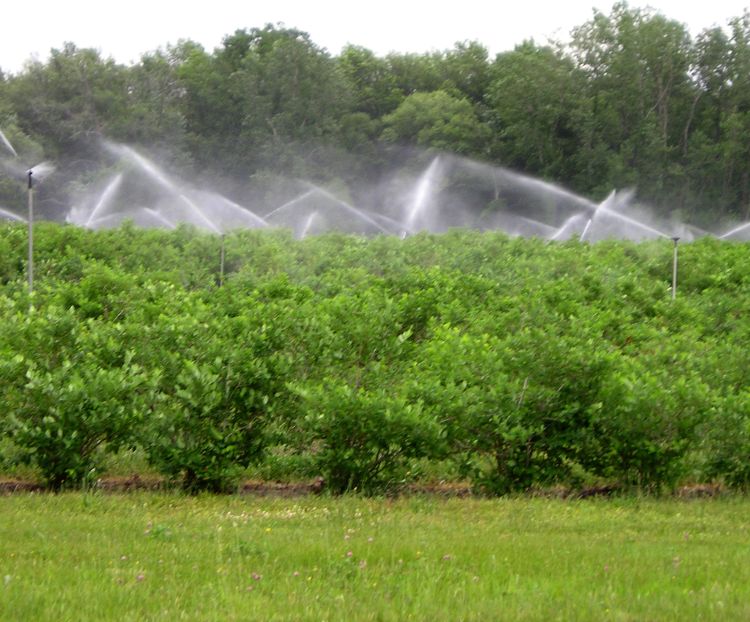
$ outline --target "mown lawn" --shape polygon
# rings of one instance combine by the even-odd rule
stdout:
[[[398,500],[314,497],[294,499],[207,496],[191,497],[161,493],[105,494],[64,493],[0,496],[0,620],[515,620],[750,620],[750,499],[737,497],[695,501],[639,499],[568,501],[540,499],[443,499],[417,496]]]

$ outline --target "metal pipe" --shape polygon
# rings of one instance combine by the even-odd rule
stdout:
[[[223,234],[221,235],[220,256],[220,272],[219,285],[223,286],[224,282],[225,260],[225,235]]]
[[[672,290],[672,300],[676,299],[677,282],[678,260],[678,245],[679,237],[671,237],[674,243],[673,256],[673,267]]]
[[[33,186],[32,179],[33,171],[29,170],[28,173],[28,262],[27,266],[28,280],[29,294],[33,294],[33,210]]]

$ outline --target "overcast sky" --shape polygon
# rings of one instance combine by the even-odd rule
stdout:
[[[137,62],[142,54],[182,39],[191,39],[200,43],[209,51],[220,45],[222,38],[238,29],[279,22],[308,32],[315,43],[336,55],[347,42],[363,46],[382,56],[389,52],[424,52],[451,48],[457,41],[476,40],[487,46],[492,54],[511,49],[525,39],[532,38],[541,43],[549,37],[566,40],[571,29],[590,19],[594,7],[608,14],[613,3],[594,0],[513,0],[460,0],[452,2],[413,0],[382,0],[366,3],[349,0],[222,0],[193,1],[132,0],[125,2],[70,0],[8,0],[0,9],[0,68],[7,72],[18,72],[29,58],[46,60],[50,49],[69,41],[80,47],[94,47],[103,55],[127,64]],[[629,2],[632,7],[651,6],[669,18],[685,23],[693,34],[713,25],[725,26],[729,18],[741,16],[750,0],[653,0],[649,2]]]

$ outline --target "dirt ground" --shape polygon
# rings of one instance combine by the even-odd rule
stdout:
[[[295,482],[285,482],[250,480],[243,482],[239,487],[237,492],[242,495],[266,497],[292,498],[320,494],[325,490],[325,484],[321,477],[311,481]],[[166,490],[171,488],[165,479],[154,476],[141,476],[134,474],[129,476],[105,477],[96,481],[92,488],[107,493],[124,493],[136,491],[153,491]],[[439,482],[407,485],[400,493],[405,494],[424,494],[432,496],[458,498],[468,497],[474,494],[470,484],[465,482]],[[610,497],[624,491],[615,485],[603,485],[574,490],[562,487],[531,491],[528,496],[554,497],[565,499],[583,499],[595,497]],[[0,495],[19,493],[44,492],[48,489],[41,483],[33,481],[14,478],[4,478],[0,476]],[[719,484],[693,484],[682,486],[674,491],[673,496],[681,498],[701,498],[718,496],[726,491]]]

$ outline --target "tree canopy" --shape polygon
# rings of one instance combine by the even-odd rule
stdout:
[[[349,45],[336,56],[315,44],[307,33],[278,25],[238,29],[211,52],[188,40],[144,54],[139,62],[128,67],[71,43],[52,51],[47,62],[30,62],[17,74],[0,73],[0,130],[19,149],[62,160],[86,160],[93,138],[103,136],[157,150],[165,158],[193,168],[196,175],[219,174],[241,185],[268,172],[335,179],[345,184],[376,175],[393,145],[449,151],[549,179],[598,200],[613,188],[636,187],[640,197],[666,216],[674,212],[699,223],[721,216],[750,219],[750,12],[736,17],[723,28],[711,27],[692,38],[685,25],[650,9],[635,8],[622,1],[574,29],[568,41],[541,43],[529,41],[491,58],[482,42],[462,41],[449,50],[421,54],[391,53],[382,58],[364,47]]]

